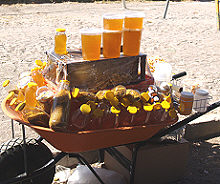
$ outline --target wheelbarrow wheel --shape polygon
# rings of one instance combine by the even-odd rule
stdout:
[[[24,165],[23,139],[17,138],[17,139],[13,139],[7,142],[2,144],[0,147],[0,184],[2,180],[3,181],[13,178],[25,172]],[[50,150],[45,144],[36,142],[36,140],[34,139],[27,139],[26,141],[27,161],[28,173],[30,173],[40,168],[50,161],[53,157],[51,152]],[[27,181],[27,180],[22,182],[22,184],[31,184],[29,183],[38,184],[48,184],[52,183],[55,172],[55,166],[53,167],[47,171]]]

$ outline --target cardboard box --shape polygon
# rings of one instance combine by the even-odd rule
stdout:
[[[182,178],[186,172],[188,163],[190,156],[190,147],[188,142],[184,138],[182,141],[178,142],[162,144],[163,143],[152,144],[149,143],[139,149],[137,156],[135,173],[134,180],[134,184],[163,184],[173,182]],[[129,184],[130,177],[128,169],[126,169],[117,161],[109,154],[106,151],[104,161],[105,161],[105,165],[108,169],[113,170],[123,175]],[[132,154],[131,149],[126,146],[120,146],[115,148],[122,153],[125,157],[131,160]]]

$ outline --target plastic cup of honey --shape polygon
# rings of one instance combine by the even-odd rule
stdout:
[[[127,56],[134,56],[139,55],[141,42],[142,29],[124,29],[123,32],[123,54]]]
[[[104,14],[103,17],[103,28],[106,30],[117,30],[122,31],[123,27],[124,17],[124,15],[120,14],[115,14],[111,13],[113,14]]]
[[[124,24],[124,28],[127,29],[143,29],[143,21],[145,16],[144,12],[127,12],[126,14],[125,12]]]
[[[121,46],[122,31],[112,30],[104,30],[103,33],[103,56],[106,58],[116,58],[120,56]]]
[[[81,32],[81,37],[82,51],[82,55],[84,60],[98,60],[100,59],[101,45],[101,39],[102,31],[99,29],[92,28],[90,29],[83,29],[79,32]]]

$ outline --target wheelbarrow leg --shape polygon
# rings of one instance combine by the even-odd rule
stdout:
[[[38,136],[36,140],[38,143],[42,141],[44,139],[40,136]]]
[[[139,149],[143,144],[144,146],[144,142],[140,142],[135,144],[134,145],[134,146],[132,150],[132,158],[130,166],[129,175],[130,173],[130,184],[134,184],[134,179],[136,166],[137,154]]]
[[[73,157],[74,157],[78,159],[80,163],[87,166],[88,168],[95,176],[101,184],[105,184],[104,183],[97,173],[96,172],[87,161],[84,157],[77,153],[72,153],[70,154],[72,158]]]
[[[23,145],[24,159],[24,170],[26,175],[28,175],[28,169],[27,160],[27,156],[26,141],[25,128],[23,124],[22,125],[22,129],[23,141]]]
[[[141,146],[145,145],[145,141],[141,141],[143,142],[132,143],[133,147],[132,152],[132,157],[131,161],[126,158],[123,154],[114,147],[109,148],[105,148],[105,151],[109,154],[116,160],[126,169],[129,171],[130,179],[130,184],[134,184],[134,180],[136,165],[137,155],[138,151]]]
[[[11,119],[11,124],[12,134],[12,138],[15,138],[14,127],[14,121],[15,120]]]
[[[116,160],[126,169],[129,171],[130,171],[131,161],[128,159],[119,151],[114,147],[108,147],[110,148],[105,148],[105,151],[110,155]]]
[[[88,167],[90,171],[94,174],[101,184],[105,184],[104,183],[97,173],[95,171],[87,161],[85,158],[78,154],[80,159],[83,160],[81,161],[85,163],[84,164]]]
[[[99,149],[98,152],[98,162],[100,163],[104,162],[104,149]]]

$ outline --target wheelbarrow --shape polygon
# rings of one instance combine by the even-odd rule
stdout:
[[[4,184],[9,183],[35,183],[48,184],[53,181],[55,170],[55,164],[65,156],[68,154],[78,159],[79,163],[86,165],[97,178],[100,183],[104,183],[95,171],[81,154],[83,152],[93,150],[99,150],[100,156],[100,161],[103,161],[102,155],[104,150],[108,152],[120,161],[121,164],[130,171],[130,183],[133,184],[134,182],[135,166],[138,149],[148,141],[153,138],[161,137],[183,126],[206,113],[220,106],[220,101],[216,102],[209,106],[205,112],[200,113],[196,113],[188,117],[181,121],[178,121],[178,118],[165,122],[160,122],[148,125],[122,127],[99,130],[94,130],[80,131],[73,133],[55,132],[48,128],[33,125],[23,119],[20,113],[12,110],[6,100],[2,101],[2,109],[5,114],[12,119],[12,125],[14,121],[21,123],[22,129],[22,139],[13,139],[3,144],[0,148],[1,157],[0,162],[0,183]],[[127,145],[130,144],[134,144],[132,155],[132,160],[128,161],[124,156],[117,152],[117,151],[114,147],[121,145]],[[25,133],[25,126],[30,127],[40,135],[37,139],[27,139]],[[46,145],[41,142],[44,139],[56,148],[61,151],[58,155],[54,157],[49,149]],[[174,80],[186,74],[183,73],[178,75],[172,76]],[[14,131],[12,126],[12,133]]]

